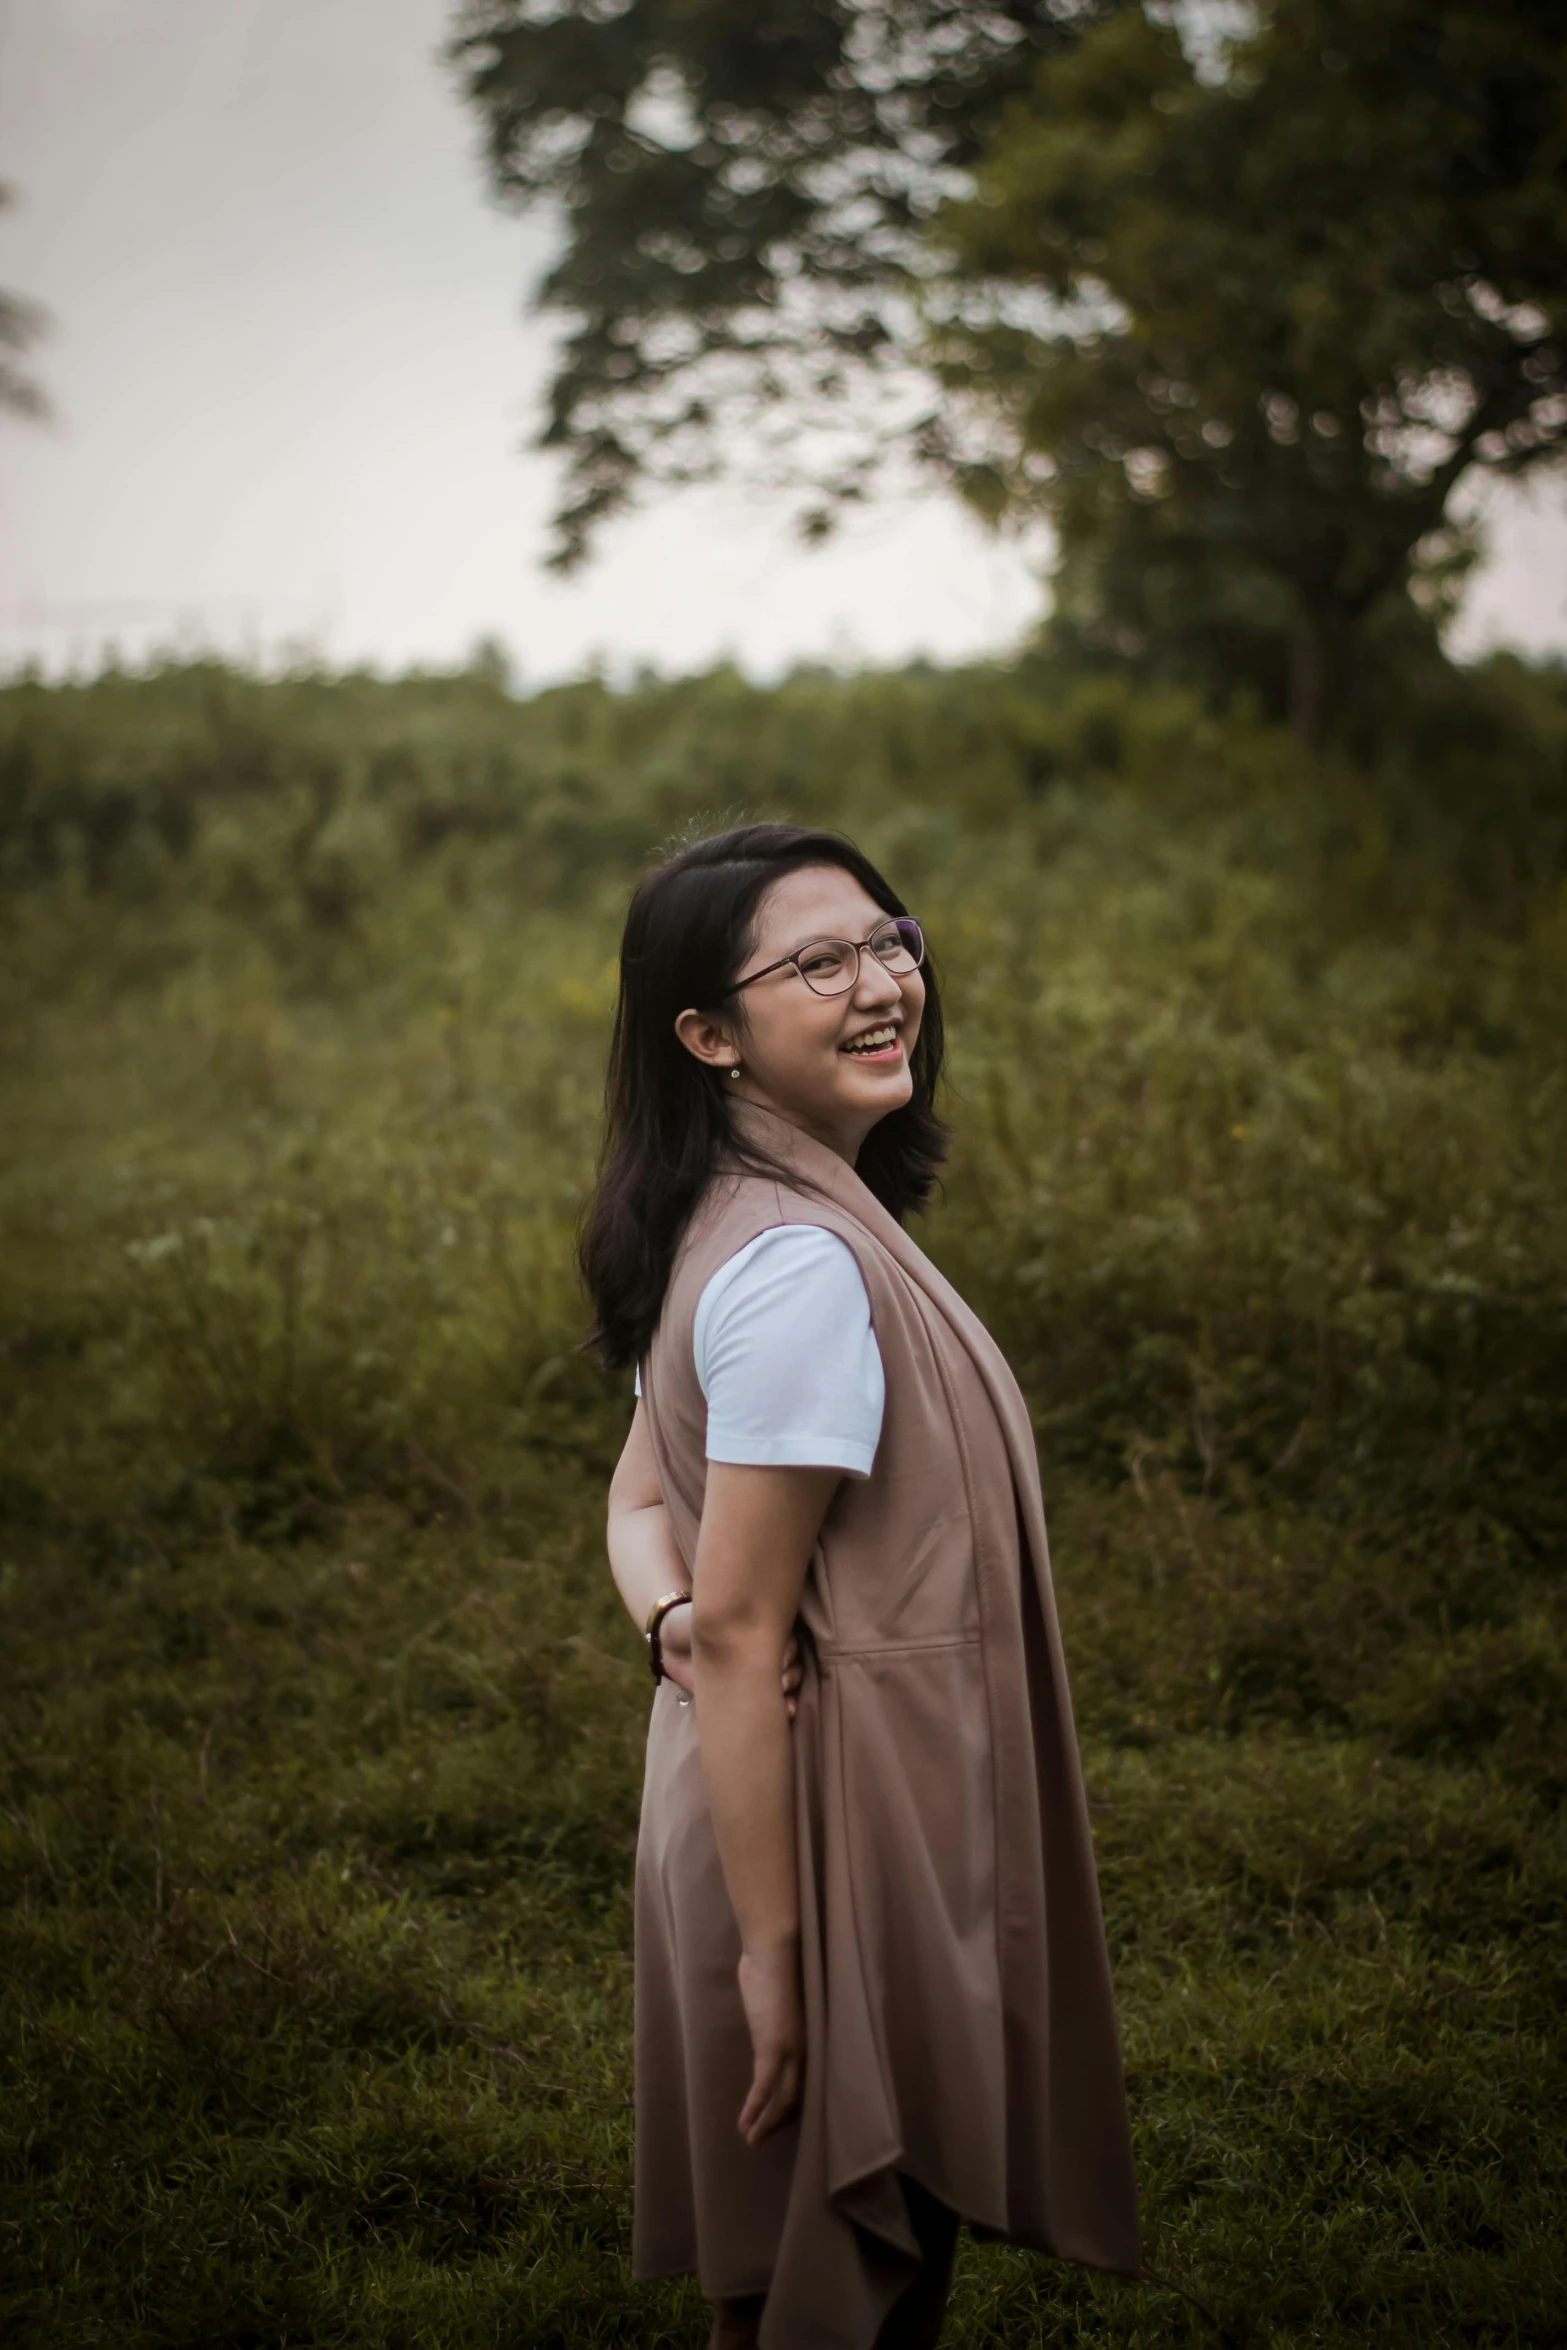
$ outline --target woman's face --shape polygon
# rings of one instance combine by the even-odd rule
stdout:
[[[878,1121],[912,1097],[911,1060],[926,996],[921,972],[891,973],[866,953],[854,988],[834,996],[818,996],[787,963],[732,998],[724,1019],[684,1010],[675,1031],[694,1056],[721,1072],[739,1059],[740,1079],[720,1076],[727,1094],[772,1108],[853,1164],[865,1136]],[[821,937],[863,941],[888,915],[841,866],[808,866],[783,875],[765,894],[757,910],[754,945],[736,975],[740,980]],[[871,1049],[850,1049],[876,1036]]]

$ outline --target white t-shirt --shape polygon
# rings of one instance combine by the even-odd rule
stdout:
[[[855,1478],[869,1476],[881,1428],[885,1394],[882,1358],[871,1324],[868,1295],[854,1253],[837,1235],[818,1225],[790,1224],[767,1229],[726,1260],[704,1285],[693,1321],[695,1368],[708,1408],[706,1458],[737,1464],[838,1467]]]

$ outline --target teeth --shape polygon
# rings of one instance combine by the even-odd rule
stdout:
[[[865,1034],[843,1049],[852,1052],[864,1052],[881,1047],[893,1041],[897,1033],[894,1027],[888,1026],[881,1029]]]

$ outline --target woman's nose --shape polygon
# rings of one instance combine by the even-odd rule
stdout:
[[[890,1007],[901,1000],[902,992],[897,975],[887,969],[867,953],[862,953],[858,985],[855,990],[856,998],[868,1006],[882,1004]]]

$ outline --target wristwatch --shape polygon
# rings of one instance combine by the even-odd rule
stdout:
[[[650,1608],[645,1625],[645,1636],[648,1644],[651,1672],[656,1683],[666,1677],[661,1648],[661,1629],[664,1618],[674,1607],[691,1602],[691,1592],[684,1590],[672,1590],[659,1597]]]

